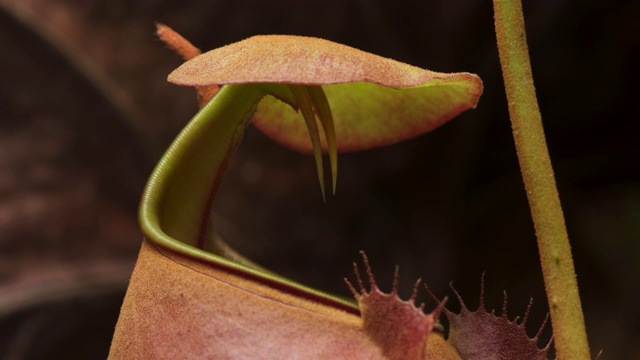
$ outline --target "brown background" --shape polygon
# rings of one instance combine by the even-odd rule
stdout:
[[[487,306],[500,309],[503,289],[509,291],[509,317],[522,314],[531,295],[535,299],[529,328],[532,335],[544,317],[546,306],[533,230],[513,146],[494,36],[491,3],[472,0],[403,2],[365,0],[293,1],[87,1],[1,0],[0,5],[0,89],[0,356],[7,359],[104,358],[141,237],[136,224],[136,206],[146,177],[170,141],[197,109],[193,91],[165,83],[166,75],[181,62],[154,37],[154,21],[165,22],[202,49],[210,49],[257,34],[280,33],[322,37],[436,71],[470,71],[481,75],[486,89],[478,107],[432,133],[404,143],[362,153],[341,154],[337,196],[322,204],[312,158],[282,148],[251,127],[247,130],[243,144],[232,161],[215,205],[219,230],[230,243],[256,261],[294,279],[328,291],[349,295],[342,278],[351,274],[351,264],[360,249],[366,250],[383,286],[389,286],[394,264],[401,265],[401,291],[407,295],[414,280],[420,276],[439,297],[449,293],[448,282],[453,281],[471,308],[476,307],[481,273],[486,272]],[[605,349],[603,359],[640,358],[640,307],[636,306],[640,280],[640,185],[637,96],[640,4],[630,1],[525,1],[525,13],[535,81],[575,258],[592,350]]]

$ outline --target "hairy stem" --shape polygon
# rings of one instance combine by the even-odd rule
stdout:
[[[521,0],[494,0],[495,23],[498,47],[508,102],[514,139],[538,241],[539,252],[551,316],[557,359],[589,359],[590,355],[577,283],[570,246],[546,143],[539,109],[535,93],[527,46]]]

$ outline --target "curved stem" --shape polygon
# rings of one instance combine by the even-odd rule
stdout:
[[[229,158],[236,148],[242,137],[244,129],[254,113],[256,105],[265,94],[258,85],[224,86],[215,98],[202,108],[177,137],[165,153],[148,180],[140,206],[139,219],[145,236],[161,244],[174,246],[178,243],[188,245],[195,248],[202,248],[212,200]]]
[[[494,0],[495,24],[499,52],[515,142],[518,156],[538,241],[539,252],[551,316],[557,359],[589,359],[590,355],[577,283],[570,246],[547,148],[540,114],[534,88],[527,46],[521,0]]]
[[[201,261],[225,268],[245,276],[256,278],[284,291],[289,291],[322,303],[327,303],[353,313],[358,311],[352,301],[339,298],[302,285],[255,267],[248,266],[209,251],[214,244],[215,234],[208,224],[212,202],[228,161],[240,142],[245,128],[255,112],[257,104],[267,94],[277,93],[281,94],[288,90],[288,86],[265,86],[261,84],[224,85],[214,98],[198,112],[172,143],[152,173],[144,190],[139,212],[139,220],[145,238],[160,246]]]

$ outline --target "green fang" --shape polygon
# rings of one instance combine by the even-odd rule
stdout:
[[[331,110],[326,96],[323,90],[320,86],[307,86],[307,88],[317,116],[323,128],[327,144],[327,148],[329,155],[330,165],[332,177],[332,192],[335,196],[336,189],[338,165],[337,162],[337,150],[335,128]]]
[[[332,188],[333,194],[335,194],[337,177],[337,152],[335,128],[331,111],[325,94],[320,86],[291,85],[291,89],[294,95],[297,104],[304,118],[311,138],[318,176],[323,198],[325,201],[324,170],[319,130],[316,120],[316,115],[320,122],[325,135],[329,156],[332,179]]]

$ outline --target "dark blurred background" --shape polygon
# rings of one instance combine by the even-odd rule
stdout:
[[[451,295],[448,282],[452,281],[471,309],[477,308],[481,273],[486,272],[486,307],[501,309],[503,289],[509,293],[508,317],[522,315],[531,296],[534,300],[528,328],[533,336],[547,311],[535,239],[512,139],[494,35],[491,2],[470,0],[384,1],[380,0],[270,1],[91,1],[0,0],[0,359],[105,359],[113,329],[142,237],[136,225],[136,208],[145,179],[171,140],[197,110],[194,91],[166,83],[166,75],[182,62],[154,37],[155,20],[171,26],[205,51],[257,34],[280,33],[322,37],[428,69],[445,72],[466,71],[480,74],[486,88],[478,106],[433,132],[401,144],[341,156],[337,195],[322,203],[312,158],[280,147],[253,128],[248,128],[241,148],[233,158],[215,204],[218,229],[225,239],[248,257],[297,281],[348,297],[342,278],[350,275],[359,250],[366,250],[383,289],[389,287],[395,263],[401,266],[401,292],[407,297],[414,280],[420,276],[437,296]],[[632,1],[523,1],[537,93],[573,250],[592,351],[604,350],[603,359],[640,359],[640,307],[637,302],[640,279],[640,117],[637,108],[640,56],[640,3]],[[546,326],[540,345],[549,340],[550,328]]]

